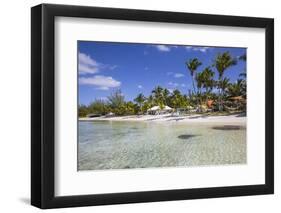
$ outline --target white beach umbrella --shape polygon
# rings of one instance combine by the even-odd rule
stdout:
[[[165,106],[163,110],[168,110],[166,111],[171,110],[172,110],[172,108],[168,106]]]
[[[151,108],[147,111],[155,111],[160,109],[160,107],[159,106],[155,106]]]

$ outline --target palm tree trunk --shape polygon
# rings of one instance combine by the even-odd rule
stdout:
[[[222,87],[221,89],[222,82],[221,78],[219,79],[220,83],[219,96],[219,110],[221,113],[222,109]]]
[[[194,75],[192,78],[192,83],[194,95],[196,93],[195,89],[194,80]]]

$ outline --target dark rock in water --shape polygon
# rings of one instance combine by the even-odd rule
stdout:
[[[197,136],[199,135],[185,134],[183,135],[179,135],[178,138],[181,139],[189,139]]]
[[[131,127],[130,130],[135,131],[133,130],[138,130],[140,128],[135,127]]]
[[[216,126],[212,127],[212,129],[219,130],[239,130],[244,129],[246,128],[242,126],[232,125],[225,125],[221,126]]]

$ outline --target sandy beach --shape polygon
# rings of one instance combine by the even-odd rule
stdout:
[[[90,118],[79,118],[79,121],[134,121],[155,122],[170,122],[191,123],[214,123],[229,124],[233,124],[246,125],[246,116],[243,116],[238,114],[232,115],[210,116],[202,114],[197,114],[182,116],[173,116],[170,114],[165,114],[161,115],[141,115],[125,116],[105,117],[105,116]]]

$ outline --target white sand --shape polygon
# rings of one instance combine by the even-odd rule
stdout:
[[[165,114],[163,115],[139,115],[125,116],[105,117],[106,116],[91,118],[79,118],[80,121],[136,121],[157,122],[174,122],[195,123],[213,123],[232,124],[246,124],[246,117],[244,116],[235,115],[217,116],[208,116],[200,114],[195,114],[187,116],[171,116],[171,114]]]

